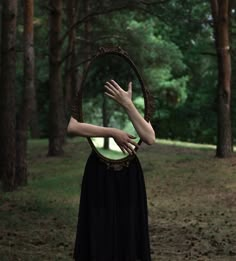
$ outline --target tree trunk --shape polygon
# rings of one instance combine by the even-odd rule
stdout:
[[[217,92],[218,104],[217,118],[218,120],[217,140],[217,144],[216,157],[230,157],[232,154],[232,141],[231,118],[231,58],[230,53],[229,30],[229,0],[222,1],[216,0],[211,0],[212,14],[214,23],[214,27],[215,43],[217,55],[218,67],[218,94]]]
[[[41,133],[39,123],[39,113],[38,109],[37,94],[37,83],[35,79],[34,80],[34,93],[32,99],[32,110],[29,125],[30,123],[30,132],[31,138],[35,139],[40,138]],[[34,59],[37,59],[35,54]]]
[[[65,134],[65,119],[64,108],[62,83],[61,70],[61,50],[62,48],[60,39],[62,22],[62,0],[49,0],[50,8],[49,25],[50,29],[49,36],[49,91],[49,100],[50,98],[49,107],[49,145],[48,156],[58,156],[63,154],[63,146]]]
[[[91,54],[91,28],[92,28],[91,24],[91,20],[90,19],[86,19],[88,20],[85,20],[84,25],[84,59],[85,61],[88,60]],[[84,0],[84,15],[87,16],[90,14],[90,4],[89,0]],[[87,69],[89,64],[89,61],[84,64],[84,73]]]
[[[0,2],[0,49],[1,47],[2,38],[1,40],[2,36],[1,38],[2,35],[2,17],[1,19],[2,15],[2,2]],[[1,55],[2,55],[0,50],[0,78],[1,76]]]
[[[27,162],[26,164],[27,156],[27,142],[29,126],[29,122],[31,117],[32,111],[32,100],[35,99],[34,73],[34,65],[35,61],[34,48],[34,28],[33,24],[34,10],[34,0],[24,0],[24,80],[23,97],[21,106],[19,116],[17,120],[17,128],[16,166],[16,181],[17,185],[27,185]]]
[[[37,97],[37,91],[36,82],[35,85],[35,89],[34,87],[35,93],[35,94],[32,99],[32,110],[30,122],[30,130],[31,138],[36,139],[36,138],[40,138],[41,133],[40,132],[39,119],[38,114],[38,110]]]
[[[16,108],[15,91],[16,69],[16,29],[17,7],[17,0],[7,1],[9,0],[2,0],[2,23],[1,56],[1,64],[2,62],[1,71],[0,98],[0,145],[0,168],[1,178],[4,190],[8,191],[12,191],[15,187],[15,153],[16,149],[15,146]]]
[[[78,74],[76,66],[77,57],[76,38],[76,27],[74,27],[70,32],[68,36],[68,40],[67,55],[69,55],[68,59],[66,60],[66,64],[65,69],[66,67],[65,78],[65,110],[67,113],[70,109],[72,100],[75,95],[76,95],[78,82]],[[77,15],[76,0],[72,0],[67,2],[67,13],[68,29],[72,27],[75,23],[77,19]]]

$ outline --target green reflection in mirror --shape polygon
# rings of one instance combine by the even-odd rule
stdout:
[[[131,80],[133,86],[132,99],[136,107],[143,116],[144,114],[144,102],[141,84],[132,66],[121,56],[113,54],[107,54],[96,58],[90,67],[83,85],[83,94],[82,105],[84,122],[100,126],[117,128],[123,130],[136,137],[135,141],[138,142],[139,138],[135,130],[124,109],[116,102],[104,94],[105,90],[104,86],[105,82],[113,79],[126,91]],[[124,154],[112,138],[105,138],[97,137],[91,139],[98,152],[108,159],[121,159],[128,156],[128,154]]]

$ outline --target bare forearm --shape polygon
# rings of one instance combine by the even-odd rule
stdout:
[[[155,133],[150,123],[146,121],[138,111],[132,102],[131,102],[125,106],[126,111],[130,119],[140,138],[146,143],[150,145],[154,143],[155,141]]]
[[[111,128],[96,126],[91,124],[79,122],[75,119],[72,116],[68,125],[67,130],[68,133],[84,137],[111,137],[113,133]]]
[[[105,86],[104,86],[106,90],[105,94],[109,97],[116,101],[122,106],[125,108],[128,115],[133,125],[141,139],[146,143],[150,145],[154,143],[155,141],[155,133],[150,123],[146,121],[138,111],[134,105],[132,101],[132,84],[133,83],[129,82],[128,87],[128,91],[124,91],[119,85],[118,83],[113,80],[109,80],[111,81],[106,82]]]
[[[133,146],[138,146],[137,143],[132,140],[132,139],[136,138],[131,135],[121,130],[115,128],[103,127],[98,126],[90,124],[79,122],[75,119],[72,116],[71,118],[67,128],[67,132],[74,135],[85,137],[112,137],[117,144],[120,148],[122,152],[132,154],[134,153],[134,149]]]

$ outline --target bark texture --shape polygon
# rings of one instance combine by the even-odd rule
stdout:
[[[62,20],[62,0],[50,0],[49,31],[49,68],[49,96],[50,100],[49,105],[49,145],[48,156],[58,156],[63,154],[63,146],[65,134],[65,123],[64,102],[63,91],[62,87],[61,66],[61,51],[62,47],[60,39],[61,34]]]
[[[29,122],[31,117],[32,111],[32,102],[35,97],[35,92],[34,77],[35,69],[34,38],[34,27],[33,23],[34,11],[34,0],[24,0],[24,80],[23,97],[19,115],[17,119],[17,133],[16,161],[16,181],[17,185],[27,185],[27,162],[26,164],[27,156],[27,142],[29,126]]]
[[[17,6],[17,0],[7,1],[9,0],[2,0],[2,29],[1,52],[1,66],[0,103],[0,145],[0,173],[4,191],[12,191],[15,187],[15,150],[16,152],[15,143],[15,128],[16,122],[15,118],[16,112],[15,89],[16,69],[16,28]]]
[[[84,23],[84,61],[89,60],[89,58],[91,55],[91,32],[92,28],[91,21],[90,19],[86,19]],[[90,12],[90,4],[89,0],[84,0],[84,14],[85,16],[89,16]],[[89,64],[89,61],[84,64],[84,73],[87,69]]]
[[[77,63],[77,58],[76,37],[76,30],[75,26],[73,29],[73,23],[74,25],[77,19],[77,14],[78,12],[77,7],[76,0],[72,0],[67,2],[67,24],[69,29],[72,28],[69,33],[68,36],[68,42],[67,53],[68,57],[66,61],[66,67],[65,65],[66,70],[65,75],[65,110],[66,112],[70,111],[71,104],[74,96],[76,95],[78,87],[77,88],[78,82],[78,75],[76,63]]]
[[[229,28],[229,0],[211,0],[212,16],[213,16],[214,28],[215,43],[217,55],[218,67],[218,77],[217,108],[217,117],[218,121],[217,136],[217,144],[216,157],[230,157],[232,154],[232,138],[231,115],[231,56],[230,51]]]

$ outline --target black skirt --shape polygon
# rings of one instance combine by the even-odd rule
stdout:
[[[77,230],[74,251],[74,259],[78,261],[151,261],[148,224],[148,216],[146,192],[144,178],[140,162],[136,156],[131,160],[127,166],[119,170],[111,168],[97,156],[96,152],[92,152],[87,161],[82,181]]]

